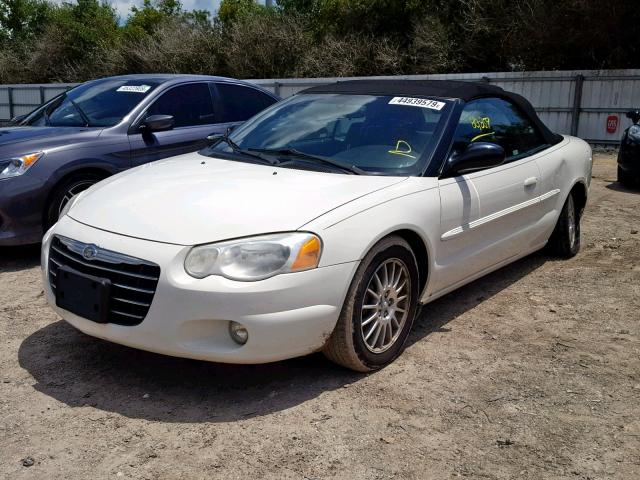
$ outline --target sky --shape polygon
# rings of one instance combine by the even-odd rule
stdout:
[[[188,11],[193,10],[208,10],[215,14],[219,7],[221,0],[181,0],[184,9]],[[131,6],[135,5],[138,6],[142,4],[143,0],[105,0],[114,6],[120,17],[121,21],[125,21],[130,12]],[[58,3],[69,0],[52,0]],[[258,2],[264,4],[264,0],[258,0]]]
[[[215,14],[219,7],[221,0],[181,0],[184,9],[188,11],[193,10],[208,10]],[[126,19],[130,11],[131,6],[135,5],[139,6],[143,3],[142,0],[106,0],[115,7],[122,20]]]

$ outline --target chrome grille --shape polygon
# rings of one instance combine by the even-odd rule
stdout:
[[[52,240],[49,252],[49,280],[52,290],[56,291],[56,277],[60,266],[66,266],[85,274],[108,279],[111,281],[111,292],[108,319],[109,323],[132,326],[139,324],[146,316],[154,296],[160,274],[160,267],[153,263],[140,259],[104,249],[64,237],[56,235]],[[88,246],[92,251],[91,259],[83,255]]]

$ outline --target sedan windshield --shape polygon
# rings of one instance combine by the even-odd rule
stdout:
[[[22,123],[23,125],[40,126],[61,126],[104,127],[116,125],[159,84],[154,81],[145,80],[135,81],[130,79],[116,78],[110,78],[81,85],[59,96],[30,114]]]
[[[420,173],[433,152],[442,126],[444,114],[450,106],[450,100],[369,95],[321,94],[300,94],[273,106],[249,121],[203,154],[213,156],[223,153],[240,158],[244,152],[247,161],[251,161],[249,154],[272,159],[276,164],[296,168],[312,168],[358,174],[415,175]]]

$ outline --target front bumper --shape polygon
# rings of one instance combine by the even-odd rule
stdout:
[[[64,320],[85,333],[120,344],[168,355],[205,360],[232,363],[264,363],[303,355],[319,350],[324,344],[335,326],[350,283],[358,262],[340,264],[297,273],[281,275],[257,282],[238,282],[215,276],[199,280],[187,275],[183,267],[184,259],[190,247],[140,240],[99,230],[64,217],[44,237],[42,251],[42,264],[45,294],[49,303]],[[94,323],[57,307],[48,279],[48,253],[52,235],[56,233],[82,242],[93,243],[101,247],[156,263],[161,267],[160,279],[147,316],[138,326],[127,326]],[[243,347],[233,342],[228,332],[229,321],[240,322],[250,332],[248,341]]]
[[[46,194],[45,185],[33,176],[24,175],[22,176],[0,180],[0,246],[9,246],[36,243],[40,242],[43,234],[42,230],[43,212]]]
[[[632,175],[640,175],[640,144],[626,139],[621,146],[618,155],[618,164],[620,168]]]

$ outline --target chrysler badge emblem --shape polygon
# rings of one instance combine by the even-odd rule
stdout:
[[[94,259],[97,255],[98,252],[96,247],[92,245],[88,245],[90,246],[86,246],[82,252],[82,255],[85,259],[90,260]]]

